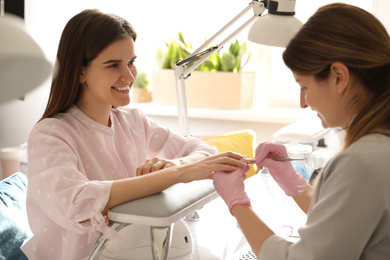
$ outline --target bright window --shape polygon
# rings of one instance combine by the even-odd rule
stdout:
[[[54,61],[59,39],[63,28],[68,20],[77,13],[88,8],[97,8],[105,12],[115,13],[129,20],[135,28],[139,36],[136,44],[137,58],[137,65],[140,70],[148,72],[158,69],[154,57],[157,49],[166,42],[177,36],[178,32],[183,31],[185,38],[193,43],[194,49],[198,46],[207,38],[211,36],[249,4],[250,0],[245,1],[229,0],[220,1],[200,0],[195,1],[183,0],[151,0],[147,1],[141,0],[115,0],[111,1],[101,0],[73,0],[63,1],[41,0],[28,0],[26,4],[26,24],[34,36],[44,49],[50,59]],[[281,56],[283,49],[253,46],[253,53],[251,62],[247,68],[258,72],[255,94],[254,108],[265,106],[297,107],[299,102],[299,92],[290,72],[283,63]],[[387,16],[390,1],[382,0],[348,0],[343,2],[356,5],[374,13],[385,23],[389,23]],[[326,0],[296,0],[296,17],[305,22],[315,11],[318,7],[334,1]],[[246,40],[247,30],[238,35],[240,41]]]

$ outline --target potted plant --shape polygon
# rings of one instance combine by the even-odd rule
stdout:
[[[240,44],[237,40],[229,45],[226,51],[221,50],[216,52],[197,68],[186,81],[186,94],[188,106],[193,107],[230,109],[242,109],[251,107],[253,99],[253,92],[255,77],[255,72],[243,72],[242,70],[249,60],[250,55],[247,51],[247,46],[246,42]],[[159,48],[156,53],[156,61],[160,70],[152,72],[153,96],[153,101],[158,104],[173,105],[177,105],[176,87],[173,68],[177,60],[186,58],[193,51],[191,42],[185,41],[182,31],[180,32],[177,39],[172,39],[170,43],[166,43],[166,49]]]
[[[134,82],[132,90],[133,90],[133,102],[136,103],[143,103],[150,102],[152,101],[152,97],[151,92],[149,88],[150,84],[150,81],[147,73],[140,71],[139,70],[138,75],[136,81]]]

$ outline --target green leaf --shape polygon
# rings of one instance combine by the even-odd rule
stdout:
[[[236,40],[236,41],[229,46],[229,53],[234,54],[232,55],[237,56],[240,50],[240,45],[237,39]]]
[[[179,32],[178,35],[178,39],[182,44],[183,42],[183,46],[187,47],[187,43],[185,41],[184,37],[183,32]]]
[[[163,65],[166,58],[166,53],[160,48],[159,48],[156,53],[155,58],[156,61],[158,66],[161,68],[163,68]]]
[[[139,70],[137,78],[134,83],[133,85],[134,87],[143,88],[147,88],[149,86],[150,82],[148,78],[148,77],[147,73],[140,71]]]
[[[166,57],[163,63],[162,68],[165,69],[172,69],[171,62],[172,58],[174,58],[175,54],[175,48],[174,43],[175,45],[175,41],[174,38],[169,46],[168,44],[168,49],[166,55]]]
[[[231,43],[228,49],[223,52],[222,49],[214,53],[204,62],[197,67],[196,70],[203,71],[223,71],[238,72],[249,62],[250,55],[247,51],[247,45],[245,41],[241,46],[236,38],[235,42]],[[179,32],[177,39],[172,39],[170,43],[166,43],[166,49],[165,53],[160,47],[157,51],[155,56],[157,64],[161,69],[173,69],[177,61],[184,59],[190,55],[193,51],[192,47],[192,43],[185,40],[183,32]],[[189,64],[188,67],[189,67],[194,64]]]
[[[222,71],[228,71],[232,72],[234,69],[234,65],[236,61],[236,60],[235,56],[231,53],[224,53],[223,52],[221,61],[222,65]]]

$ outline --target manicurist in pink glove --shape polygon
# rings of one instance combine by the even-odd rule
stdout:
[[[305,108],[309,107],[316,112],[324,128],[339,128],[345,131],[344,148],[322,168],[313,187],[306,182],[301,175],[297,173],[289,162],[276,162],[272,158],[287,157],[285,146],[275,143],[261,143],[256,150],[256,164],[261,168],[266,167],[276,182],[284,191],[287,196],[291,196],[307,215],[307,221],[299,230],[299,240],[292,242],[278,236],[261,220],[251,207],[243,185],[243,170],[236,170],[229,173],[216,173],[214,177],[214,185],[236,219],[257,258],[263,260],[312,260],[316,259],[327,260],[332,259],[355,260],[388,260],[390,255],[390,159],[390,37],[384,26],[373,15],[362,9],[351,5],[336,3],[321,7],[303,26],[290,41],[283,54],[284,62],[291,71],[300,88],[300,107]],[[258,200],[267,198],[251,198],[252,206]],[[272,212],[272,208],[257,209]],[[286,216],[286,221],[292,216]]]
[[[284,162],[272,160],[272,158],[287,158],[288,156],[285,146],[277,143],[266,142],[260,144],[256,149],[256,164],[260,170],[265,166],[274,179],[285,192],[287,196],[291,196],[293,197],[301,195],[309,185],[307,181],[299,174],[295,170],[290,162]]]
[[[223,172],[218,172],[214,173],[213,178],[213,182],[216,189],[218,193],[223,199],[228,207],[231,213],[233,214],[231,210],[233,206],[240,204],[245,205],[250,205],[250,200],[247,195],[244,189],[244,183],[243,183],[246,178],[246,173],[249,169],[249,165],[245,169],[241,168],[237,168],[234,172],[229,173]],[[245,162],[245,160],[242,161]]]
[[[270,174],[276,182],[283,190],[287,196],[292,196],[302,210],[307,211],[310,203],[311,198],[312,188],[309,184],[303,177],[303,176],[296,172],[290,161],[276,161],[271,158],[287,158],[288,154],[286,149],[284,145],[277,143],[269,142],[265,142],[258,145],[255,152],[256,158],[256,164],[258,167],[258,169],[267,168]]]

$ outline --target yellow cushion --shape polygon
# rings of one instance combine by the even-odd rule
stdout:
[[[253,158],[255,155],[255,149],[254,151],[255,143],[255,131],[249,129],[245,130],[242,130],[221,135],[217,136],[205,137],[199,138],[208,144],[215,146],[220,153],[222,152],[231,151],[239,153],[245,155],[249,158]],[[247,173],[247,177],[253,176],[257,171],[256,165],[251,165],[250,169]]]

